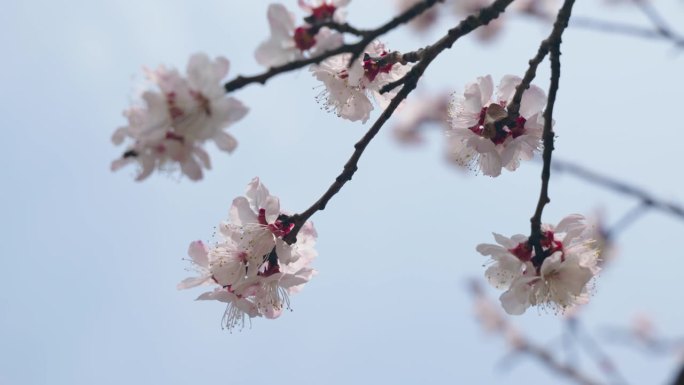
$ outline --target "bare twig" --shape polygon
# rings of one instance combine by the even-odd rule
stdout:
[[[523,353],[535,358],[542,363],[545,367],[553,372],[561,375],[579,384],[586,385],[597,385],[601,383],[591,378],[575,367],[562,362],[553,355],[551,351],[544,347],[536,344],[523,336],[510,322],[508,318],[501,312],[498,306],[493,304],[477,280],[472,280],[470,287],[473,296],[476,301],[476,305],[480,305],[476,309],[479,313],[480,322],[491,331],[498,333],[506,337],[512,345],[514,352]]]
[[[468,17],[462,21],[455,27],[449,30],[445,36],[424,50],[422,59],[405,75],[404,85],[364,136],[354,146],[355,150],[336,179],[323,195],[310,207],[305,211],[290,217],[290,222],[295,224],[293,230],[283,239],[289,243],[296,242],[296,235],[306,221],[317,211],[324,210],[329,200],[340,191],[346,182],[350,180],[356,171],[358,162],[364,151],[370,142],[399,105],[416,86],[418,81],[432,61],[443,51],[450,48],[459,38],[488,23],[499,16],[513,0],[497,0],[476,14]]]
[[[570,26],[595,30],[603,32],[627,35],[649,39],[669,40],[677,46],[680,47],[684,47],[684,37],[673,34],[675,33],[664,34],[661,31],[629,24],[596,19],[588,17],[576,16],[571,21]]]
[[[551,76],[547,105],[544,114],[544,124],[543,137],[544,150],[542,155],[543,165],[541,177],[542,181],[540,194],[536,209],[531,219],[531,234],[528,242],[535,249],[535,256],[532,261],[539,268],[545,257],[541,244],[542,233],[541,229],[542,213],[545,205],[550,202],[548,191],[550,176],[552,153],[554,148],[553,113],[561,73],[560,54],[560,47],[562,40],[562,34],[568,25],[575,0],[566,0],[559,12],[552,31],[548,38],[543,41],[536,56],[530,62],[530,66],[521,83],[516,89],[515,95],[508,107],[510,113],[517,117],[524,90],[528,88],[536,73],[536,68],[546,54],[544,52],[550,52]]]
[[[632,196],[638,199],[649,207],[669,214],[684,220],[684,207],[676,203],[660,199],[645,190],[602,174],[597,173],[588,169],[566,161],[556,160],[551,167],[556,171],[567,173],[591,183],[601,186],[622,194]]]
[[[381,26],[375,29],[366,31],[359,30],[347,25],[345,32],[353,33],[352,30],[363,36],[361,40],[352,44],[345,44],[336,49],[328,51],[314,57],[302,59],[271,68],[261,74],[250,76],[238,76],[224,85],[226,92],[231,92],[250,84],[257,83],[264,84],[271,78],[279,74],[301,68],[311,64],[319,63],[329,57],[344,53],[351,53],[352,57],[350,63],[362,54],[364,50],[372,41],[397,27],[410,21],[437,3],[445,0],[423,0]],[[345,29],[344,25],[336,24],[340,28]]]

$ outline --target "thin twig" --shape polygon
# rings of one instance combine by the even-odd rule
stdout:
[[[669,40],[677,46],[680,47],[684,47],[684,37],[673,34],[663,34],[661,31],[634,25],[618,22],[594,19],[594,18],[579,16],[574,16],[570,24],[571,27],[576,27],[597,30],[603,32],[627,35],[649,39]]]
[[[352,57],[350,63],[360,56],[365,49],[372,41],[399,26],[412,20],[437,3],[445,0],[425,0],[416,4],[402,13],[381,26],[373,30],[365,31],[356,30],[359,32],[363,32],[361,40],[356,43],[350,44],[345,44],[333,50],[328,51],[314,57],[302,59],[291,62],[278,66],[272,67],[266,71],[260,74],[251,76],[238,76],[224,85],[226,92],[231,92],[250,84],[257,83],[264,84],[271,78],[279,74],[301,68],[311,64],[319,63],[329,57],[344,53],[351,53]]]
[[[635,197],[649,207],[672,215],[680,219],[684,219],[684,207],[674,202],[667,201],[656,197],[652,194],[638,187],[629,184],[595,172],[575,164],[568,162],[559,160],[555,160],[552,167],[555,171],[567,173],[591,183],[607,188],[618,193]]]
[[[539,268],[545,257],[541,244],[542,233],[541,229],[542,213],[545,205],[550,202],[548,191],[550,176],[552,154],[554,147],[553,112],[561,74],[560,54],[560,47],[562,40],[562,34],[567,27],[570,19],[574,0],[566,0],[559,12],[551,34],[541,45],[546,46],[550,54],[551,76],[547,106],[544,112],[544,124],[543,137],[544,150],[542,155],[543,165],[541,177],[542,181],[540,194],[536,209],[531,219],[531,234],[528,242],[535,250],[534,264]],[[535,69],[526,73],[526,79],[529,72],[532,72],[532,79],[525,85],[525,77],[516,90],[516,96],[520,93],[518,100],[513,99],[514,105],[518,108],[524,90],[529,87],[529,83],[534,77],[537,61],[530,61],[530,68],[535,67]],[[544,50],[540,46],[539,53]],[[538,53],[535,59],[540,55]]]
[[[340,191],[346,182],[350,180],[356,171],[358,162],[367,146],[400,104],[416,86],[418,81],[432,61],[443,51],[450,48],[458,39],[479,27],[487,24],[499,16],[513,0],[497,0],[489,6],[481,10],[478,14],[469,16],[458,24],[455,28],[450,29],[445,36],[424,50],[423,57],[406,75],[404,85],[364,136],[354,146],[355,150],[336,179],[323,195],[311,206],[305,211],[290,217],[290,222],[295,224],[292,230],[284,239],[288,243],[296,242],[296,235],[306,221],[317,211],[324,210],[329,200]]]
[[[511,345],[513,349],[512,353],[523,353],[537,359],[548,369],[553,372],[561,375],[574,382],[584,385],[597,385],[601,383],[585,374],[578,368],[563,362],[556,358],[550,350],[533,342],[520,333],[511,323],[508,317],[500,311],[498,304],[492,304],[492,300],[487,296],[482,286],[478,280],[472,280],[470,286],[471,293],[479,305],[476,309],[478,317],[485,328],[491,331],[499,334],[505,337]]]

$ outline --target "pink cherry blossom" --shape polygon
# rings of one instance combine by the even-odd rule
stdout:
[[[464,94],[455,96],[450,108],[451,128],[446,132],[448,141],[448,155],[451,161],[461,166],[480,171],[485,175],[495,177],[500,175],[502,167],[512,171],[518,168],[521,160],[532,159],[533,153],[540,150],[543,127],[542,111],[546,101],[546,96],[543,90],[533,85],[524,92],[520,107],[519,116],[514,123],[500,127],[493,123],[507,116],[506,106],[512,100],[515,90],[521,79],[515,76],[509,75],[503,77],[495,95],[491,76],[478,77],[477,81],[466,85]]]
[[[318,95],[317,101],[323,104],[323,108],[328,111],[333,111],[340,117],[353,121],[361,120],[364,124],[368,119],[373,108],[372,98],[383,110],[387,106],[398,90],[383,94],[379,92],[383,85],[398,79],[405,75],[409,67],[396,63],[391,63],[383,66],[378,65],[378,59],[389,54],[384,45],[378,41],[374,41],[367,47],[364,55],[358,59],[348,68],[348,63],[352,55],[344,54],[330,57],[318,65],[313,65],[310,70],[316,78],[324,83],[325,90]]]
[[[179,290],[206,284],[214,285],[214,289],[199,296],[198,300],[217,300],[228,304],[222,322],[225,328],[243,327],[246,320],[257,317],[278,318],[284,310],[290,308],[290,295],[298,292],[317,272],[309,266],[317,255],[315,244],[317,235],[312,223],[306,221],[297,235],[297,242],[291,245],[281,239],[292,230],[293,224],[289,223],[286,216],[280,209],[279,199],[271,195],[257,177],[249,183],[245,196],[234,199],[229,214],[230,221],[220,225],[220,240],[211,248],[198,241],[192,243],[189,250],[193,266],[200,276],[185,279],[178,286]]]
[[[229,64],[227,59],[221,57],[211,60],[206,54],[198,53],[191,57],[188,64],[185,77],[181,76],[178,71],[161,66],[154,70],[147,70],[147,77],[158,90],[147,91],[142,94],[143,105],[132,107],[124,112],[128,120],[128,125],[117,129],[111,140],[118,145],[128,139],[132,142],[124,153],[122,157],[112,162],[111,170],[117,170],[129,163],[138,163],[140,170],[135,180],[143,180],[155,170],[173,170],[178,168],[192,180],[202,179],[202,169],[211,169],[210,159],[203,147],[204,142],[211,140],[222,150],[230,153],[237,147],[237,141],[225,131],[231,124],[243,118],[248,110],[241,102],[234,98],[225,96],[221,80],[228,74]]]

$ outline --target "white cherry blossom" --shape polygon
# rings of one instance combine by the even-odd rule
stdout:
[[[202,145],[207,141],[212,141],[222,150],[230,153],[237,147],[237,141],[225,131],[231,124],[243,118],[248,110],[241,102],[234,98],[225,96],[221,80],[227,75],[229,68],[228,60],[221,57],[211,60],[206,54],[198,53],[191,57],[187,66],[186,77],[181,76],[178,71],[161,66],[155,70],[147,70],[147,77],[158,90],[143,92],[142,97],[143,105],[132,107],[124,113],[128,120],[128,125],[117,129],[111,139],[116,145],[121,144],[128,138],[131,142],[122,157],[111,163],[112,171],[117,170],[129,163],[138,163],[140,170],[135,180],[143,180],[155,170],[173,170],[178,168],[192,180],[202,179],[202,169],[211,169],[210,159]]]
[[[389,54],[384,45],[378,41],[374,41],[366,48],[365,55],[359,58],[348,68],[351,54],[344,54],[331,57],[319,64],[311,66],[311,71],[316,78],[324,83],[325,90],[318,95],[317,100],[328,111],[333,111],[340,117],[353,121],[360,121],[364,123],[368,120],[373,107],[372,98],[381,108],[385,109],[398,90],[396,89],[381,95],[379,91],[382,86],[404,76],[408,70],[407,66],[396,63],[392,63],[382,66],[378,65],[378,59]]]
[[[193,242],[189,250],[193,265],[200,276],[186,279],[178,285],[179,290],[205,284],[214,284],[216,289],[198,296],[199,300],[217,300],[228,304],[221,323],[227,328],[243,327],[246,320],[256,317],[277,318],[290,306],[289,295],[298,292],[317,272],[309,266],[316,256],[315,245],[317,234],[311,222],[305,222],[297,235],[297,242],[289,246],[283,239],[294,227],[280,210],[279,199],[271,195],[257,177],[249,184],[245,195],[234,200],[229,213],[230,222],[222,223],[220,227],[220,240],[212,247],[207,247],[200,241]]]
[[[477,78],[476,82],[467,84],[463,94],[455,96],[450,108],[451,126],[446,133],[449,159],[458,165],[481,171],[485,175],[494,177],[499,176],[503,167],[513,172],[519,165],[521,160],[531,159],[534,153],[540,151],[543,128],[542,110],[546,102],[546,96],[543,90],[533,85],[523,93],[518,118],[513,122],[500,126],[499,121],[507,117],[506,105],[512,100],[516,86],[522,81],[519,77],[508,75],[502,78],[495,96],[491,75]]]
[[[255,53],[255,58],[259,64],[268,67],[276,66],[307,57],[316,56],[326,51],[339,47],[343,42],[343,37],[340,33],[333,31],[326,27],[321,28],[307,24],[296,26],[296,20],[294,14],[290,12],[281,4],[271,4],[268,9],[268,17],[271,36],[258,47]]]
[[[494,233],[497,244],[481,244],[477,246],[477,251],[486,256],[490,256],[493,263],[486,271],[485,275],[490,283],[497,288],[506,290],[499,299],[506,313],[517,315],[524,313],[529,306],[542,306],[561,312],[588,301],[590,281],[599,273],[599,251],[583,215],[573,214],[562,219],[556,226],[543,223],[540,245],[544,255],[537,258],[534,248],[525,235],[515,235],[511,239]]]

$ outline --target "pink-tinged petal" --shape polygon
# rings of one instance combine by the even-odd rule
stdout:
[[[196,181],[201,179],[203,174],[200,166],[198,162],[191,157],[190,157],[183,162],[181,162],[181,168],[182,172],[192,180]]]
[[[503,101],[508,102],[511,100],[515,93],[517,85],[523,80],[520,77],[512,75],[505,75],[501,80],[498,87],[497,92],[497,97],[498,101]]]
[[[482,102],[483,97],[482,91],[477,83],[471,83],[466,86],[464,93],[463,105],[464,113],[469,114],[479,114],[482,108],[486,104]]]
[[[295,29],[295,23],[296,19],[293,13],[289,12],[286,7],[281,4],[270,4],[267,13],[271,33],[274,37],[283,38],[289,38]]]
[[[580,214],[570,214],[564,218],[559,222],[555,228],[556,232],[567,232],[578,227],[582,227],[582,228],[586,227],[585,222],[585,217]]]
[[[208,253],[209,251],[205,244],[201,241],[196,241],[190,243],[188,250],[188,254],[192,259],[193,262],[199,266],[207,268],[209,267]]]
[[[242,225],[258,223],[257,215],[252,209],[247,199],[247,198],[241,196],[234,199],[231,206],[229,213],[229,217],[232,223],[239,226]]]
[[[274,223],[277,219],[280,214],[280,209],[279,198],[272,196],[268,196],[262,203],[261,208],[265,209],[266,221],[270,224]]]
[[[302,274],[289,274],[282,277],[278,284],[282,288],[288,289],[292,287],[301,285],[307,283],[312,275],[313,269],[307,269],[306,271],[302,271]]]
[[[478,252],[482,255],[487,256],[499,255],[499,254],[507,252],[508,251],[504,248],[498,245],[490,244],[481,244],[477,245],[476,250]]]
[[[531,85],[529,89],[525,90],[521,101],[520,110],[520,114],[524,117],[529,117],[542,111],[546,104],[547,98],[545,93],[542,89],[535,85]]]
[[[120,145],[125,139],[127,135],[128,131],[128,127],[119,127],[113,134],[111,138],[112,142],[116,145]]]
[[[254,177],[248,185],[245,195],[249,201],[252,207],[256,211],[261,208],[264,208],[264,203],[270,195],[269,191],[260,181],[258,177]]]
[[[154,169],[155,161],[153,157],[146,155],[141,154],[137,157],[140,162],[141,170],[135,180],[137,181],[141,181],[147,178],[151,174]]]
[[[201,161],[202,165],[205,169],[211,169],[211,162],[208,154],[202,147],[196,146],[194,146],[192,151],[195,156]]]
[[[497,243],[508,249],[513,248],[519,243],[514,241],[510,239],[509,238],[497,233],[492,233],[494,238]]]
[[[196,53],[191,56],[188,62],[186,69],[188,81],[195,87],[199,87],[209,82],[209,80],[214,78],[213,74],[209,71],[210,67],[210,60],[207,54],[203,53]]]
[[[265,318],[271,319],[275,319],[279,317],[282,313],[283,308],[276,308],[272,306],[268,306],[262,309],[262,313]]]
[[[493,84],[493,80],[491,75],[487,75],[483,77],[478,77],[477,82],[480,88],[481,106],[488,105],[492,97],[494,88]]]
[[[500,155],[501,161],[502,166],[510,171],[514,171],[518,168],[520,163],[519,159],[520,159],[519,153],[520,153],[518,146],[515,142],[521,138],[520,136],[512,141],[506,146],[504,148]]]
[[[113,161],[112,162],[110,166],[110,170],[112,171],[116,171],[120,169],[130,163],[134,161],[134,158],[130,157],[126,157],[128,158],[120,158]]]
[[[237,141],[234,137],[227,133],[222,131],[218,131],[213,138],[218,148],[231,154],[236,148],[237,146]]]
[[[530,284],[534,278],[532,279],[525,277],[515,281],[510,288],[500,296],[500,301],[505,311],[511,315],[522,315],[530,305],[530,296],[532,292],[532,287]]]
[[[215,300],[228,303],[233,301],[236,297],[224,289],[217,289],[211,292],[206,292],[197,297],[196,300]]]
[[[312,48],[311,53],[312,56],[316,56],[324,52],[335,49],[339,47],[344,43],[344,39],[342,34],[330,30],[324,27],[319,32],[316,36],[316,45]]]
[[[230,68],[230,63],[228,59],[224,57],[220,56],[214,59],[214,63],[213,67],[214,71],[214,75],[219,79],[223,79],[228,73]]]
[[[201,276],[199,277],[193,277],[187,278],[182,281],[177,285],[177,289],[180,290],[187,289],[202,285],[203,284],[209,281],[212,278],[209,276]]]
[[[490,284],[495,288],[500,289],[509,287],[515,279],[521,276],[520,267],[521,269],[522,264],[514,258],[513,257],[506,259],[501,259],[496,263],[488,268],[485,272],[485,276]]]

